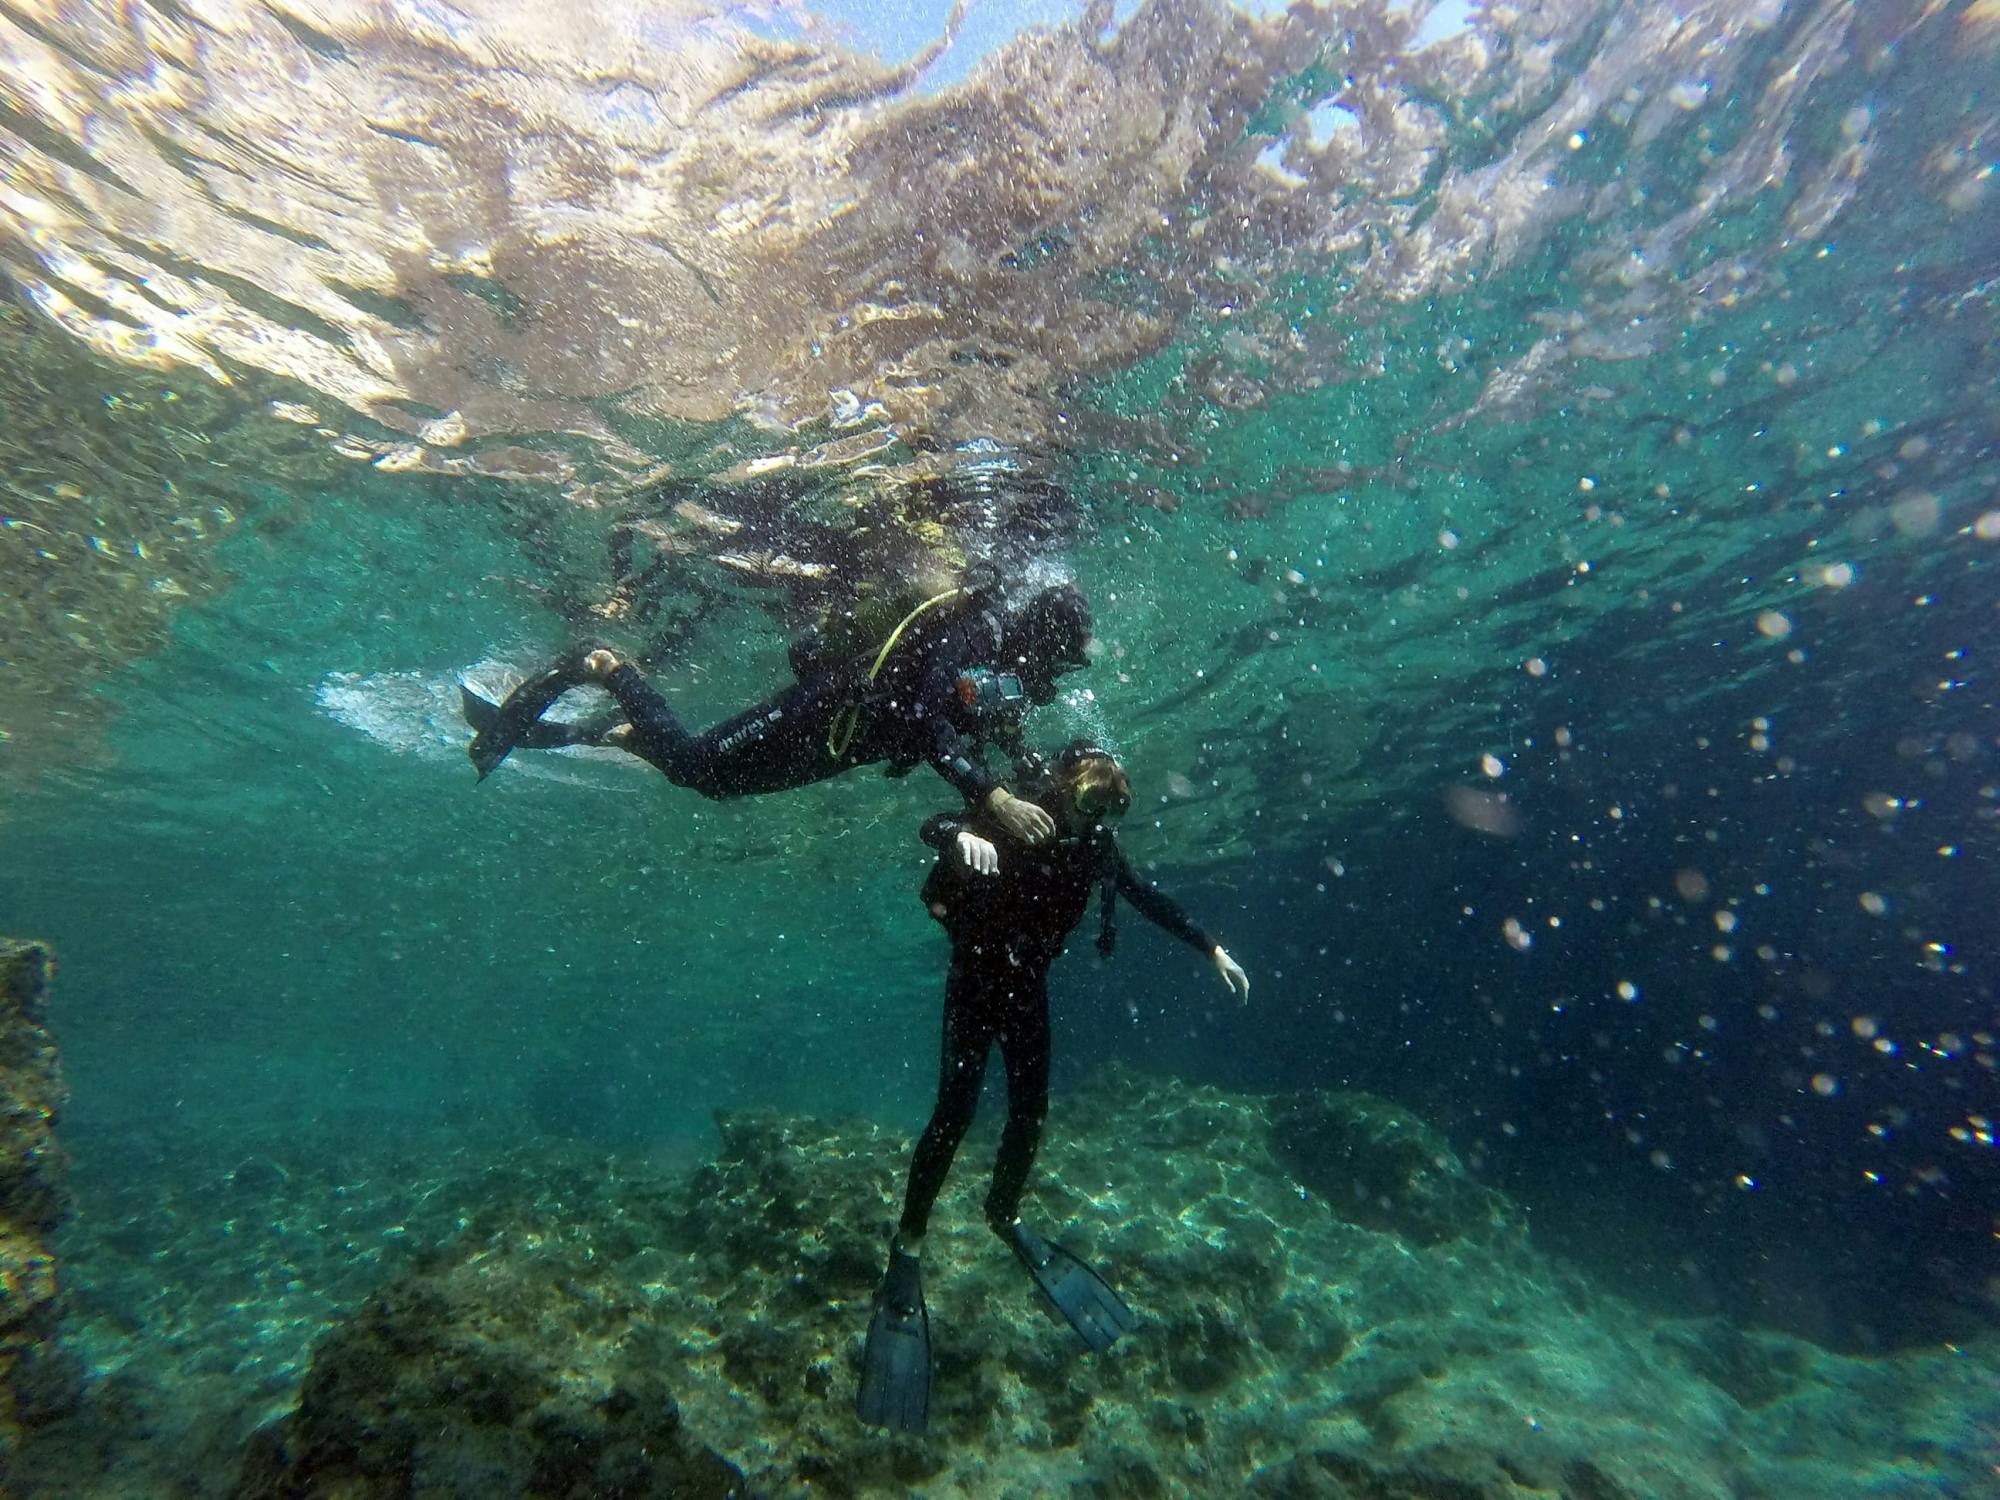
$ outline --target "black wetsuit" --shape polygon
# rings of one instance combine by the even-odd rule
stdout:
[[[913,1157],[900,1231],[906,1239],[919,1238],[976,1108],[989,1049],[998,1041],[1006,1070],[1009,1113],[985,1210],[990,1224],[1003,1235],[1016,1216],[1047,1111],[1050,1041],[1046,976],[1097,889],[1103,891],[1104,915],[1098,946],[1107,957],[1112,947],[1114,896],[1122,892],[1144,916],[1206,955],[1217,945],[1168,897],[1132,873],[1109,828],[1099,825],[1080,835],[1061,831],[1048,845],[1024,846],[1005,836],[991,816],[978,810],[968,815],[939,814],[926,822],[920,835],[941,853],[923,888],[923,900],[951,937],[937,1104]],[[960,830],[992,840],[1000,849],[1000,872],[984,876],[966,868],[954,844]],[[1045,789],[1031,798],[1054,812],[1053,798]]]
[[[602,682],[632,724],[622,747],[650,762],[676,784],[716,799],[786,790],[831,777],[857,765],[886,761],[897,775],[926,760],[972,803],[986,796],[996,784],[982,760],[981,745],[987,741],[1018,750],[1021,719],[1032,703],[1050,701],[1053,680],[1022,682],[1020,663],[1002,664],[1002,620],[993,610],[975,607],[937,620],[913,620],[871,683],[867,675],[873,659],[812,667],[793,686],[698,735],[686,730],[661,695],[627,662]],[[860,704],[849,735],[845,710]]]

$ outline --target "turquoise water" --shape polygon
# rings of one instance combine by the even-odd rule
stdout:
[[[828,1473],[869,1492],[979,1493],[982,1461],[1020,1492],[1375,1493],[1979,1493],[1993,1460],[1996,774],[2000,724],[1987,663],[2000,541],[1994,315],[1996,25],[1988,5],[1811,4],[1311,8],[1253,21],[1204,3],[1120,8],[1116,25],[991,41],[992,7],[922,76],[897,77],[791,13],[662,17],[607,4],[571,27],[509,11],[6,17],[5,372],[0,930],[51,945],[75,1215],[60,1241],[83,1404],[27,1442],[28,1494],[231,1493],[252,1431],[291,1412],[316,1348],[352,1348],[356,1309],[431,1275],[468,1325],[482,1316],[466,1235],[489,1231],[503,1289],[571,1214],[631,1248],[561,1265],[660,1344],[642,1363],[751,1493],[801,1493]],[[690,723],[712,723],[783,684],[791,632],[858,597],[918,588],[982,558],[1020,579],[1075,578],[1095,603],[1099,651],[1030,733],[1107,739],[1139,792],[1121,841],[1251,972],[1250,1007],[1130,915],[1118,961],[1059,963],[1051,1144],[1031,1199],[1125,1272],[1158,1337],[1127,1365],[1054,1367],[976,1213],[992,1142],[975,1134],[941,1209],[942,1432],[900,1447],[852,1422],[853,1369],[899,1175],[931,1105],[943,947],[915,897],[932,856],[914,833],[952,794],[925,771],[711,804],[616,753],[520,753],[475,786],[456,684],[495,690],[584,634],[635,654]],[[1337,1089],[1386,1099],[1524,1228],[1495,1249],[1480,1206],[1438,1247],[1410,1230],[1411,1178],[1389,1171],[1382,1223],[1342,1199],[1383,1147],[1330,1147],[1278,1102]],[[1052,509],[939,507],[924,486],[988,439],[1065,492]],[[1539,1400],[1561,1408],[1568,1454],[1682,1450],[1699,1460],[1589,1474],[1514,1449]],[[443,1465],[452,1493],[625,1493],[603,1478],[530,1484]],[[718,1109],[826,1121],[785,1142],[718,1136]],[[1357,1358],[1408,1347],[1434,1407]],[[1504,1337],[1452,1339],[1513,1288],[1525,1301]],[[702,1355],[775,1324],[779,1352]],[[740,1265],[701,1249],[740,1232]]]

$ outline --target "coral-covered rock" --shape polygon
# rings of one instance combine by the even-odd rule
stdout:
[[[44,1022],[51,963],[46,949],[37,943],[0,939],[0,1457],[17,1445],[22,1427],[60,1415],[74,1406],[80,1387],[80,1365],[55,1338],[61,1312],[52,1236],[68,1213],[63,1160],[53,1132],[65,1098],[56,1048]]]

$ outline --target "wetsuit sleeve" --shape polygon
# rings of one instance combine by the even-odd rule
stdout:
[[[966,820],[952,813],[939,813],[928,819],[921,827],[919,837],[928,845],[941,852],[950,847],[957,834],[968,827]]]
[[[978,805],[992,790],[998,782],[988,771],[976,747],[959,732],[941,711],[932,714],[932,746],[929,760],[934,769],[964,796],[969,805]]]
[[[1113,845],[1111,852],[1118,890],[1134,907],[1155,924],[1205,955],[1218,946],[1216,940],[1193,922],[1179,905],[1150,882],[1143,882],[1132,871],[1121,850]]]

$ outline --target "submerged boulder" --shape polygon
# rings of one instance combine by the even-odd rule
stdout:
[[[294,1416],[261,1432],[253,1442],[235,1493],[242,1500],[324,1495],[356,1500],[423,1494],[454,1496],[622,1497],[720,1500],[740,1492],[741,1472],[685,1434],[670,1382],[679,1360],[634,1325],[638,1290],[582,1285],[530,1246],[517,1246],[515,1254],[473,1255],[404,1275],[379,1292],[317,1350]]]
[[[1441,1133],[1411,1113],[1381,1097],[1345,1090],[1294,1094],[1273,1101],[1269,1115],[1272,1147],[1286,1167],[1346,1221],[1428,1246],[1463,1237],[1481,1238],[1526,1228],[1514,1205],[1499,1193],[1476,1182]]]

